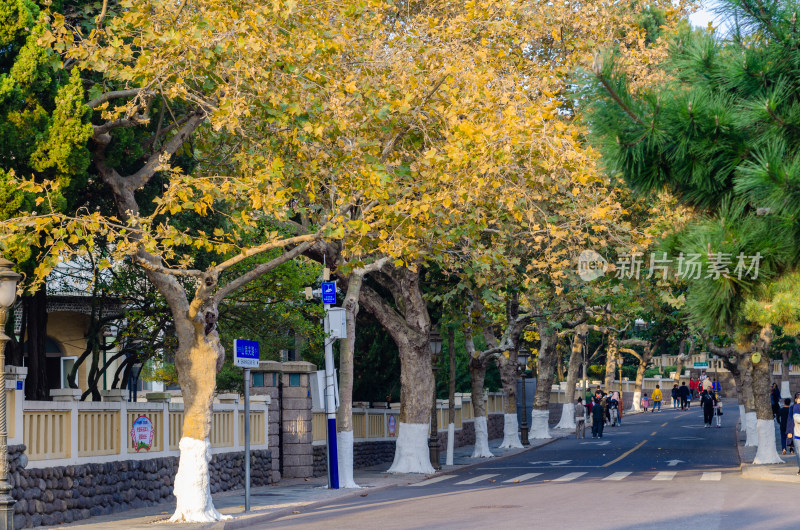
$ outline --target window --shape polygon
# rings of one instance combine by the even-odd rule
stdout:
[[[264,385],[264,373],[262,372],[256,372],[252,373],[252,386],[255,387],[263,387]]]
[[[292,387],[299,387],[300,385],[300,374],[290,374],[289,379],[289,386]]]
[[[73,368],[78,357],[60,357],[61,364],[61,389],[69,388],[67,377],[69,373]]]

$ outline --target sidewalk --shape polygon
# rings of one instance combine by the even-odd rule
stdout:
[[[736,431],[737,444],[741,465],[742,476],[748,479],[786,482],[800,484],[800,475],[797,475],[797,458],[793,455],[781,455],[780,440],[777,424],[775,428],[776,436],[776,444],[778,453],[784,461],[784,464],[758,465],[752,464],[757,451],[757,447],[745,447],[746,435],[744,431],[740,431],[740,424],[737,423]]]
[[[203,529],[226,530],[246,528],[295,513],[302,509],[309,509],[358,496],[365,497],[372,493],[399,486],[421,481],[432,476],[451,473],[458,470],[485,464],[489,460],[481,458],[470,458],[474,446],[464,446],[454,450],[454,466],[442,466],[442,470],[432,475],[416,474],[387,474],[390,463],[354,470],[355,481],[362,489],[350,489],[328,490],[326,477],[306,479],[285,479],[274,485],[251,489],[251,511],[244,514],[244,494],[242,489],[213,495],[215,507],[223,514],[233,516],[230,520],[214,523],[180,524],[180,529]],[[55,526],[48,528],[66,528],[76,530],[96,530],[118,528],[129,530],[153,530],[153,524],[165,524],[175,509],[175,503],[164,503],[156,506],[120,512],[112,515],[95,517],[75,523]],[[530,446],[522,449],[498,449],[501,439],[490,441],[491,450],[496,456],[495,461],[546,445],[560,439],[571,435],[575,432],[550,428],[551,439],[533,441]],[[445,450],[440,457],[445,460]]]

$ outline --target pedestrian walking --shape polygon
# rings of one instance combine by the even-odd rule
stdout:
[[[710,378],[706,377],[702,382],[702,389],[707,391],[712,394],[713,387],[712,382]]]
[[[798,470],[797,474],[800,475],[800,441],[798,441],[798,437],[800,437],[800,391],[794,394],[794,403],[790,409],[788,415],[786,430],[786,435],[790,440],[791,438],[798,464]]]
[[[671,390],[671,394],[673,402],[673,409],[677,409],[679,407],[680,401],[680,391],[678,386],[677,383],[673,385],[673,389]]]
[[[778,415],[780,408],[781,398],[780,391],[776,383],[772,383],[770,394],[770,399],[773,415],[776,420],[778,419]]]
[[[715,411],[716,419],[716,424],[717,428],[721,428],[721,416],[723,415],[721,397],[717,394],[715,394],[716,402],[716,407]]]
[[[649,398],[648,398],[646,393],[644,393],[641,399],[641,407],[643,410],[643,412],[648,412],[649,404]]]
[[[703,409],[704,419],[704,427],[709,429],[712,425],[712,421],[714,412],[715,404],[715,399],[708,391],[704,389],[701,393],[700,401],[700,405]]]
[[[794,452],[791,446],[791,440],[787,438],[787,425],[792,404],[790,398],[784,398],[784,407],[781,407],[778,413],[778,420],[780,427],[782,453],[783,455],[787,454],[787,445],[789,446],[790,454]]]
[[[660,389],[660,385],[657,384],[651,396],[652,400],[652,408],[653,412],[661,412],[661,404],[663,399],[663,395]]]
[[[679,392],[680,404],[681,410],[687,410],[688,406],[690,391],[689,389],[683,381],[680,387]]]
[[[602,438],[605,412],[602,404],[601,403],[601,399],[595,398],[592,409],[592,438]]]
[[[715,378],[712,383],[712,390],[719,396],[721,396],[721,386],[718,380]]]
[[[698,389],[698,381],[694,380],[694,378],[690,376],[689,384],[689,388],[690,392],[689,401],[691,401],[691,399],[697,395]]]
[[[586,412],[585,408],[583,404],[583,399],[579,397],[576,404],[575,409],[576,437],[576,439],[581,438],[585,438],[585,428]]]

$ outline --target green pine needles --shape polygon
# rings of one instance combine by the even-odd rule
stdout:
[[[703,276],[691,282],[686,306],[693,324],[714,333],[738,333],[743,326],[769,324],[771,314],[776,324],[792,328],[791,316],[797,314],[785,304],[797,287],[794,271],[800,261],[800,34],[797,27],[798,1],[722,0],[718,13],[727,16],[731,30],[725,35],[684,27],[672,42],[668,59],[662,66],[669,81],[633,93],[630,82],[616,67],[618,57],[612,50],[595,60],[588,125],[610,172],[621,175],[632,188],[643,194],[666,190],[699,212],[698,220],[670,241],[670,252],[699,253],[706,268],[718,253],[732,255],[731,271],[738,255],[762,255],[759,278],[740,279],[734,275]],[[770,300],[783,300],[780,310],[769,310]]]

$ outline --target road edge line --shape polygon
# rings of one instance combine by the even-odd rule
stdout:
[[[246,516],[240,516],[234,519],[218,523],[209,528],[216,530],[235,530],[249,528],[253,525],[268,522],[289,515],[293,515],[297,511],[301,512],[314,509],[345,500],[360,496],[364,493],[364,488],[332,498],[315,501],[307,504],[280,509],[260,515]],[[570,435],[560,437],[555,437],[540,444],[511,454],[495,457],[478,462],[462,465],[451,469],[422,476],[417,482],[438,476],[452,474],[456,472],[475,467],[485,465],[490,462],[502,461],[524,453],[532,451],[551,444]],[[375,493],[401,486],[403,484],[391,484],[368,489],[367,493]]]

